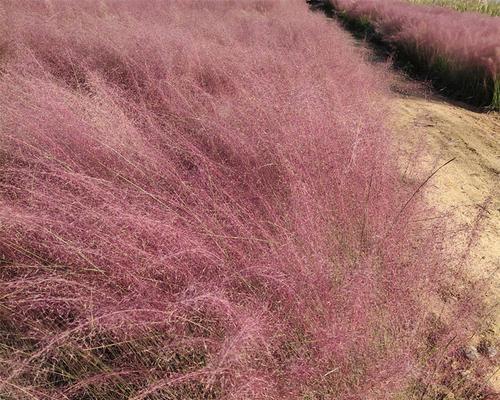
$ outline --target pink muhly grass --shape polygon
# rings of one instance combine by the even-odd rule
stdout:
[[[0,394],[9,399],[210,399],[293,398],[384,399],[426,375],[426,365],[417,360],[426,338],[427,298],[449,279],[441,256],[443,239],[433,227],[412,221],[430,213],[418,198],[400,212],[414,188],[401,182],[384,121],[387,111],[382,101],[387,89],[338,27],[307,11],[305,3],[284,1],[126,1],[15,1],[5,2],[8,23],[7,58],[0,60],[0,169],[0,363]],[[451,334],[462,338],[469,330],[459,328],[438,338],[436,343],[446,342]]]

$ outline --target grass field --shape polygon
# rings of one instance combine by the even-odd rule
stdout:
[[[1,400],[146,400],[244,399],[433,400],[443,395],[443,387],[452,387],[455,393],[485,398],[490,394],[483,380],[493,367],[485,356],[472,364],[463,350],[485,323],[480,294],[486,290],[482,283],[471,284],[462,271],[481,225],[456,226],[423,200],[426,184],[438,170],[421,171],[416,156],[408,161],[392,140],[388,96],[390,83],[382,70],[366,62],[366,55],[340,26],[310,11],[304,1],[103,0],[64,1],[4,0],[0,68],[0,394]],[[399,168],[406,161],[405,174]]]
[[[434,5],[450,7],[458,11],[465,11],[485,13],[494,16],[500,16],[500,4],[498,1],[478,0],[407,0],[410,2],[416,4]]]

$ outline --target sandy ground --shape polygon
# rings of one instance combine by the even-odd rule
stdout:
[[[500,113],[481,113],[451,103],[432,94],[422,95],[406,95],[396,94],[392,102],[397,132],[401,143],[406,143],[408,154],[426,154],[420,163],[423,171],[431,171],[451,159],[456,159],[439,171],[428,184],[428,199],[432,205],[443,211],[449,212],[451,216],[461,223],[473,224],[479,212],[484,216],[482,228],[472,255],[472,259],[467,265],[473,278],[483,278],[491,284],[487,296],[493,322],[491,335],[500,337],[500,175]],[[492,379],[493,386],[500,390],[500,371]]]

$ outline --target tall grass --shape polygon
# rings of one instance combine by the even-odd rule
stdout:
[[[498,89],[500,77],[500,24],[498,18],[471,13],[461,13],[445,8],[407,4],[396,0],[383,1],[377,0],[332,0],[333,5],[352,21],[363,21],[364,26],[369,25],[381,39],[395,46],[401,58],[410,62],[415,70],[433,80],[438,88],[461,99],[479,106],[487,106],[496,110],[500,109]]]
[[[429,307],[456,277],[460,256],[444,260],[444,229],[414,192],[420,181],[402,182],[386,125],[387,110],[383,103],[386,87],[338,27],[307,11],[302,1],[266,1],[48,1],[9,0],[4,2],[8,36],[0,74],[0,398],[12,399],[387,399],[414,384],[420,396],[429,395],[429,384],[444,378],[443,356],[463,364],[455,351],[475,331],[474,306],[466,292],[456,287],[446,303],[447,316],[430,314]],[[461,324],[450,324],[460,315]]]
[[[449,7],[462,12],[466,11],[471,12],[477,12],[484,13],[488,14],[492,16],[500,16],[500,3],[495,0],[428,0],[408,0],[409,2],[417,4],[421,4],[443,6]]]

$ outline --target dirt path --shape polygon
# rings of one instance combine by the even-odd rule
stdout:
[[[492,295],[500,296],[500,217],[500,115],[496,113],[487,114],[474,112],[451,104],[432,96],[428,98],[409,96],[398,96],[393,99],[394,111],[397,117],[394,122],[402,140],[409,139],[409,145],[418,152],[418,145],[425,144],[426,158],[421,162],[424,169],[432,169],[434,165],[439,165],[455,157],[453,162],[440,171],[430,182],[428,189],[430,202],[441,210],[448,211],[461,222],[472,224],[479,211],[484,210],[484,228],[481,232],[478,245],[474,252],[474,260],[470,267],[471,274],[480,277],[488,277],[493,284]]]
[[[394,123],[399,140],[409,153],[416,152],[423,146],[422,153],[426,156],[419,164],[424,170],[429,171],[455,157],[455,160],[444,168],[431,180],[427,189],[429,202],[440,210],[448,212],[460,223],[472,224],[480,211],[484,216],[483,224],[468,267],[473,278],[485,278],[491,285],[487,297],[493,321],[491,336],[500,337],[500,143],[500,113],[479,113],[450,103],[433,95],[422,96],[396,94],[392,100],[395,117]],[[500,372],[492,378],[493,386],[500,391]]]

